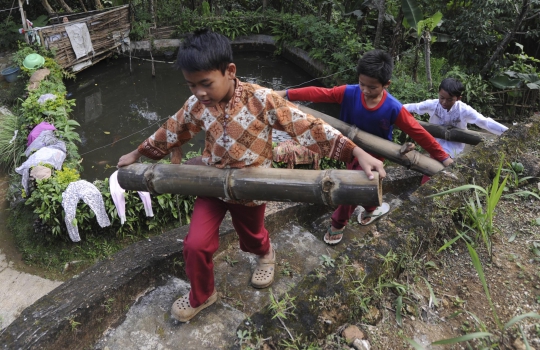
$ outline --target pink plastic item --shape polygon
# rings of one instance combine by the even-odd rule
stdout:
[[[42,131],[47,130],[55,130],[57,129],[53,125],[46,122],[42,122],[37,125],[32,130],[28,136],[28,141],[27,146],[28,146],[39,136]]]

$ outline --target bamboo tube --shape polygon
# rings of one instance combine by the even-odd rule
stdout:
[[[494,135],[456,128],[451,126],[444,126],[433,124],[426,122],[422,121],[418,121],[421,126],[433,136],[442,139],[449,141],[461,142],[472,145],[476,145],[481,142],[488,138],[493,138]]]
[[[309,170],[265,168],[222,169],[209,166],[164,164],[143,164],[137,163],[118,169],[118,180],[121,187],[127,190],[147,191],[156,194],[168,193],[226,198],[240,200],[282,201],[315,203],[329,205],[347,204],[351,205],[378,206],[382,204],[382,181],[377,172],[373,172],[375,179],[369,180],[363,171],[349,170]]]
[[[421,154],[415,150],[402,154],[401,151],[402,147],[390,141],[368,133],[357,128],[356,126],[350,125],[340,120],[325,114],[304,106],[299,105],[298,108],[304,112],[312,115],[317,118],[321,119],[345,135],[357,145],[367,152],[378,155],[408,168],[429,176],[431,176],[445,168],[439,161]]]

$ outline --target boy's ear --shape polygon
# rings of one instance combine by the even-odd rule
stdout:
[[[462,96],[457,97],[457,100],[455,101],[460,101],[462,98]]]
[[[229,63],[229,64],[226,70],[225,74],[226,74],[228,78],[232,80],[236,78],[236,65],[233,63]]]
[[[391,80],[390,80],[382,87],[385,89],[387,89],[391,84]]]

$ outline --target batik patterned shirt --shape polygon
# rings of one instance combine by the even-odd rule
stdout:
[[[205,147],[202,153],[202,161],[207,165],[219,168],[272,167],[272,133],[274,129],[286,132],[299,144],[321,155],[347,162],[351,162],[353,158],[352,152],[356,145],[328,124],[301,111],[293,104],[280,97],[271,90],[257,85],[241,82],[237,79],[234,95],[224,109],[220,106],[208,107],[199,102],[195,96],[191,96],[177,113],[169,118],[156,132],[137,148],[140,153],[152,159],[161,159],[170,153],[172,148],[178,147],[192,139],[199,132],[205,130]],[[230,202],[248,205],[257,205],[263,202],[239,201],[223,199]]]

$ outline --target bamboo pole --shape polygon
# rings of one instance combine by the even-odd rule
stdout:
[[[156,194],[168,193],[226,198],[237,200],[283,201],[315,203],[329,205],[347,204],[351,205],[378,206],[382,203],[382,180],[376,171],[374,180],[369,180],[363,171],[349,170],[310,170],[265,168],[221,169],[209,166],[165,164],[146,164],[136,163],[119,169],[118,180],[121,187],[127,190],[147,191]]]
[[[435,137],[449,141],[461,142],[472,145],[476,145],[481,142],[487,139],[495,137],[493,134],[482,133],[474,131],[461,129],[450,126],[444,126],[433,124],[426,122],[422,121],[418,121],[419,124],[434,137]]]
[[[378,155],[408,168],[429,176],[431,176],[445,168],[439,161],[438,161],[413,150],[403,154],[401,146],[390,141],[379,137],[358,129],[356,126],[350,125],[340,120],[325,114],[304,106],[299,105],[298,108],[304,112],[312,115],[317,118],[321,119],[335,128],[364,150],[370,153]]]
[[[29,40],[27,32],[28,32],[28,30],[25,13],[23,7],[23,0],[18,0],[21,17],[22,23],[22,27],[24,31],[24,35],[26,43],[29,44]]]

